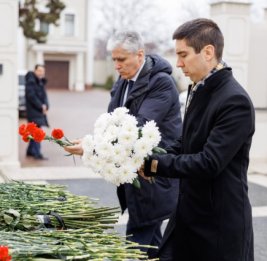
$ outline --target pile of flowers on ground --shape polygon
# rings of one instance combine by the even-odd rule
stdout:
[[[105,113],[100,116],[95,123],[93,135],[88,135],[84,137],[82,145],[84,152],[82,159],[85,165],[93,169],[95,173],[99,174],[106,180],[118,186],[119,185],[125,183],[132,183],[137,177],[137,171],[141,166],[145,158],[160,148],[157,147],[161,139],[161,135],[154,121],[149,121],[142,127],[138,127],[138,123],[135,117],[127,113],[130,111],[124,107],[119,107],[111,113]]]
[[[118,208],[97,207],[95,201],[83,196],[77,196],[67,191],[64,186],[56,185],[47,185],[28,184],[20,182],[13,182],[0,185],[0,261],[7,261],[14,260],[18,261],[33,260],[37,261],[56,260],[92,260],[96,261],[111,260],[117,261],[128,260],[147,260],[146,254],[138,249],[138,244],[128,241],[123,237],[111,230],[114,224],[117,220]]]
[[[46,228],[61,229],[95,228],[97,230],[102,230],[113,227],[113,224],[117,221],[119,210],[118,208],[97,207],[96,202],[87,197],[74,195],[66,190],[65,186],[59,185],[48,185],[50,184],[40,185],[28,184],[21,182],[14,182],[10,183],[4,183],[0,184],[0,230],[11,231],[17,230],[24,231],[29,231]]]

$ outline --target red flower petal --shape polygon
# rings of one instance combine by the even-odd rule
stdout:
[[[11,260],[11,256],[8,255],[8,247],[6,246],[0,246],[0,261],[9,261]]]
[[[64,133],[62,129],[53,129],[51,134],[53,138],[58,139],[62,139],[60,138],[64,137]]]
[[[43,141],[46,136],[46,134],[42,129],[38,128],[36,128],[32,134],[31,134],[34,140],[34,141],[39,142]]]
[[[34,133],[36,129],[38,129],[37,125],[33,122],[31,122],[27,124],[26,129],[30,134]]]
[[[29,142],[30,138],[29,139],[29,135],[27,132],[26,134],[22,136],[22,140],[25,142]]]
[[[26,125],[25,124],[21,124],[19,127],[19,133],[21,136],[25,134],[26,129]]]

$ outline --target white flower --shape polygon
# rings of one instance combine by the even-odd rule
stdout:
[[[84,152],[82,156],[82,160],[84,165],[87,167],[92,167],[91,164],[91,158],[93,157],[92,153],[88,152],[89,151],[84,150]]]
[[[145,139],[143,138],[139,138],[141,139],[137,140],[134,146],[134,152],[136,155],[136,157],[140,157],[144,158],[148,155],[151,155],[152,153],[153,146],[152,148],[151,143],[147,143]]]
[[[129,156],[129,152],[132,152],[130,151],[126,151],[124,147],[125,146],[121,146],[123,145],[117,143],[117,145],[116,143],[113,148],[114,152],[113,150],[113,155],[114,159],[113,157],[114,164],[119,165],[120,165],[125,161],[125,157]]]
[[[151,154],[153,147],[157,146],[160,141],[161,136],[155,122],[154,121],[148,122],[145,125],[141,130],[141,139],[139,136],[139,130],[138,123],[135,117],[128,114],[129,110],[124,107],[116,108],[112,113],[104,113],[98,118],[94,126],[93,136],[89,135],[85,136],[82,142],[84,153],[82,157],[84,164],[95,172],[100,174],[105,180],[118,186],[125,183],[132,183],[137,176],[137,171],[141,166],[143,164],[144,158]]]
[[[149,121],[143,126],[142,131],[142,135],[144,139],[154,147],[157,146],[161,139],[161,136],[159,130],[158,132],[158,127],[157,127],[155,122],[153,121]]]
[[[95,134],[99,132],[103,132],[109,124],[110,122],[110,115],[109,113],[105,113],[101,115],[100,115],[98,119],[96,121],[94,125],[94,131],[95,129],[94,134]]]
[[[82,143],[82,147],[85,152],[90,153],[92,154],[94,149],[94,144],[93,137],[91,135],[87,135],[83,138]]]
[[[98,173],[102,170],[103,160],[98,157],[95,155],[91,155],[91,157],[87,157],[87,166],[88,166],[93,169],[94,172]]]
[[[144,162],[144,157],[140,157],[138,154],[133,154],[132,159],[132,163],[134,167],[138,170]]]
[[[97,154],[99,158],[104,159],[106,159],[110,157],[113,153],[113,145],[111,143],[103,142],[103,141],[98,144],[95,144],[95,154]]]
[[[118,143],[124,146],[130,148],[128,147],[132,147],[136,140],[137,136],[135,133],[133,133],[125,131],[121,131],[118,136]]]

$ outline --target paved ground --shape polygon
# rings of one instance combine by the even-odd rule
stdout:
[[[87,169],[83,167],[80,159],[76,156],[74,164],[73,158],[64,156],[64,151],[56,145],[45,142],[43,145],[43,153],[50,159],[46,161],[36,161],[25,157],[26,144],[20,141],[19,146],[19,156],[23,168],[17,172],[13,172],[10,177],[14,179],[31,180],[40,180],[51,183],[55,183],[66,184],[73,193],[99,198],[99,204],[111,206],[118,205],[115,193],[115,187],[99,178]],[[82,93],[77,93],[58,91],[49,91],[48,95],[50,99],[51,107],[49,114],[49,121],[52,128],[62,128],[65,132],[66,136],[71,139],[81,137],[88,133],[92,132],[94,122],[97,117],[106,110],[109,99],[109,93],[101,90],[93,90]],[[253,218],[255,237],[255,261],[267,261],[267,255],[267,166],[266,162],[262,162],[252,161],[250,168],[249,181],[249,189],[251,201],[253,208]],[[119,222],[116,228],[120,233],[123,233],[127,219],[127,214],[120,218]],[[25,121],[22,118],[21,123]]]
[[[93,129],[93,125],[97,117],[102,113],[106,112],[110,96],[107,91],[97,90],[93,90],[80,93],[65,91],[49,91],[48,93],[50,105],[50,108],[48,116],[48,120],[51,128],[47,130],[48,132],[55,128],[62,128],[69,139],[73,139],[81,137],[88,133],[91,133]],[[20,140],[19,147],[19,157],[22,167],[47,166],[74,166],[72,157],[64,157],[64,153],[62,149],[54,144],[49,144],[47,141],[42,144],[42,153],[50,159],[47,161],[37,161],[25,157],[26,144]],[[76,161],[77,165],[82,165],[77,157]],[[20,123],[25,122],[25,119],[21,119]]]

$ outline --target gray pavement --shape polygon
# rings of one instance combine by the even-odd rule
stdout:
[[[26,144],[21,141],[19,143],[19,158],[21,162],[22,168],[10,173],[9,177],[13,179],[33,181],[42,181],[52,183],[64,184],[68,186],[70,191],[77,194],[99,198],[99,205],[118,206],[114,186],[106,182],[94,174],[88,169],[82,166],[82,163],[79,157],[75,157],[75,163],[72,157],[66,157],[64,151],[55,144],[43,143],[42,148],[43,154],[49,158],[47,161],[38,161],[25,157]],[[81,93],[59,91],[48,91],[51,106],[48,117],[51,128],[62,128],[69,139],[82,137],[86,134],[92,132],[94,123],[97,117],[102,113],[106,111],[109,100],[109,93],[101,90],[92,90]],[[255,238],[255,261],[267,261],[267,255],[267,162],[252,160],[250,165],[248,178],[249,182],[249,192],[251,201],[253,208],[253,218]],[[124,232],[127,219],[127,214],[120,218],[116,228],[120,233]],[[26,121],[22,118],[20,124]]]
[[[49,133],[54,128],[62,128],[67,138],[74,139],[82,137],[86,134],[91,133],[93,129],[93,125],[98,116],[102,113],[106,112],[110,97],[109,92],[97,89],[98,90],[93,90],[82,92],[59,91],[49,90],[48,92],[50,107],[48,114],[48,119],[50,127],[49,129],[44,129]],[[42,153],[50,159],[47,161],[38,161],[25,157],[25,155],[27,144],[20,140],[19,143],[19,157],[22,167],[59,166],[59,167],[66,166],[74,166],[73,159],[72,157],[64,157],[65,154],[62,149],[54,144],[49,144],[47,141],[42,143]],[[76,162],[79,167],[81,163],[77,157]],[[20,119],[20,124],[27,121],[24,119]]]

